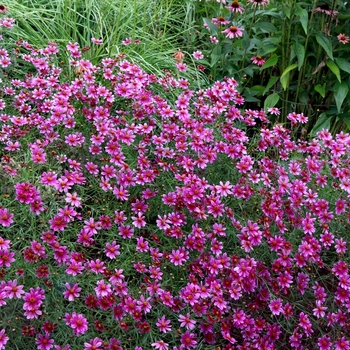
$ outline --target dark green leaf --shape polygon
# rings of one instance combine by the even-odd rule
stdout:
[[[335,61],[338,67],[342,70],[350,74],[350,64],[348,60],[341,58],[335,58]]]
[[[334,86],[334,97],[336,102],[338,113],[340,112],[341,108],[341,106],[348,93],[349,89],[349,88],[348,84],[344,81],[340,83],[338,81]]]
[[[330,39],[323,34],[321,33],[316,33],[316,39],[319,44],[326,52],[329,57],[329,58],[333,60],[332,44],[331,43]]]
[[[308,29],[308,13],[306,9],[301,8],[299,4],[296,4],[296,9],[297,7],[296,14],[298,16],[299,16],[300,21],[306,35],[307,35]]]
[[[272,76],[267,84],[265,89],[263,93],[264,96],[269,90],[279,79],[280,78],[276,76]]]
[[[343,113],[339,115],[338,116],[338,117],[342,122],[346,124],[349,129],[350,127],[350,113]]]
[[[332,119],[332,117],[327,116],[326,113],[321,113],[317,121],[311,131],[310,134],[313,138],[315,136],[317,132],[321,131],[323,129],[329,130],[330,126],[330,123]]]
[[[317,91],[324,99],[325,95],[325,90],[326,84],[324,83],[323,85],[319,84],[318,83],[315,87],[315,91]]]
[[[339,82],[341,82],[340,71],[337,65],[332,61],[327,60],[326,64],[331,71],[335,74]]]
[[[305,55],[305,50],[304,46],[299,43],[295,43],[293,46],[293,48],[297,57],[298,61],[298,70],[300,71],[301,68],[304,63]]]
[[[267,61],[266,59],[266,62],[262,65],[261,70],[263,70],[272,66],[276,65],[278,61],[278,56],[277,54],[273,54]]]
[[[271,23],[269,22],[257,22],[252,26],[256,28],[256,29],[260,29],[262,32],[267,33],[275,32],[277,30],[275,26]]]
[[[276,93],[270,95],[265,99],[264,104],[264,110],[267,111],[269,107],[270,108],[274,107],[278,102],[280,98],[278,94]]]
[[[298,64],[296,63],[287,67],[283,72],[280,78],[280,81],[284,90],[286,90],[288,82],[289,82],[289,75],[290,71],[296,68],[297,68]]]

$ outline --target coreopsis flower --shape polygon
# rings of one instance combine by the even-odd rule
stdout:
[[[91,41],[97,45],[101,45],[102,43],[102,39],[91,38]]]
[[[265,62],[265,58],[264,60],[261,56],[257,55],[259,56],[253,56],[251,59],[251,61],[255,64],[259,66],[262,66]]]
[[[231,39],[235,37],[239,37],[243,36],[243,28],[241,28],[234,26],[230,26],[230,27],[223,31],[221,32],[224,34],[226,34],[226,37]]]
[[[347,44],[350,40],[350,37],[345,35],[345,34],[340,33],[337,37],[338,41],[343,44]]]
[[[200,51],[196,51],[193,53],[193,57],[197,60],[203,59],[204,57],[203,53]]]

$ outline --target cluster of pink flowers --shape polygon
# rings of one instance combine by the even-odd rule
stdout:
[[[311,141],[294,140],[289,129],[280,125],[270,125],[269,116],[279,111],[242,109],[244,101],[233,78],[227,78],[204,89],[194,90],[186,78],[177,79],[169,72],[160,77],[147,73],[121,55],[104,59],[98,66],[85,59],[78,43],[69,43],[67,48],[76,71],[72,81],[60,83],[60,71],[51,61],[58,53],[54,43],[39,51],[23,42],[20,56],[35,67],[38,73],[11,81],[4,89],[4,101],[14,105],[13,115],[1,114],[0,119],[0,145],[10,153],[2,155],[1,164],[11,191],[1,200],[0,217],[4,238],[0,238],[0,265],[1,269],[0,305],[12,305],[25,322],[22,327],[22,336],[36,335],[35,343],[38,349],[70,349],[70,344],[59,345],[55,337],[55,329],[72,330],[77,344],[86,349],[142,349],[137,342],[147,333],[152,332],[147,348],[181,350],[198,348],[199,344],[226,349],[272,349],[286,347],[300,349],[317,345],[321,349],[350,349],[346,335],[350,310],[350,281],[347,256],[347,239],[342,233],[349,228],[350,162],[350,135],[343,133],[333,136],[324,129]],[[24,204],[30,204],[31,233],[18,240],[13,233],[30,225],[23,216]],[[290,113],[288,117],[294,130],[308,120],[303,114]],[[30,156],[31,177],[29,181],[26,169],[17,164],[26,150]],[[0,348],[8,339],[2,330],[0,334]],[[195,59],[202,59],[202,52],[194,52]],[[30,136],[36,139],[32,144],[25,143]],[[252,145],[251,133],[256,139]]]

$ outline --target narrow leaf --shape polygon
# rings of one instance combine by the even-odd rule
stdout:
[[[287,67],[283,72],[281,76],[282,79],[287,73],[288,73],[292,70],[298,67],[298,64],[296,63],[294,64],[293,64]]]
[[[297,57],[298,61],[298,70],[300,71],[301,68],[304,63],[305,55],[305,50],[304,46],[299,43],[295,43],[294,47],[295,53]]]
[[[333,60],[333,56],[332,47],[331,41],[324,35],[320,33],[316,33],[316,39],[317,41],[322,47],[326,52],[330,59]]]
[[[338,116],[338,117],[342,122],[346,124],[347,127],[350,128],[350,113],[343,113],[339,115]]]
[[[289,71],[288,73],[281,77],[280,80],[282,86],[284,90],[286,90],[289,80]]]
[[[336,102],[338,113],[340,112],[341,108],[341,106],[348,93],[349,89],[349,88],[348,84],[344,81],[340,83],[338,81],[334,86],[334,97]]]
[[[323,129],[329,130],[330,128],[330,124],[332,117],[327,116],[327,114],[325,113],[321,113],[314,126],[310,133],[310,135],[313,137],[317,135],[315,134]]]
[[[264,92],[263,90],[263,94],[264,96],[274,84],[278,81],[279,77],[275,76],[272,76],[268,82],[266,86]]]
[[[324,98],[325,96],[325,90],[326,84],[320,85],[322,84],[317,84],[315,87],[315,91],[319,92],[322,97]]]
[[[335,58],[335,61],[338,67],[342,70],[350,74],[350,64],[348,60],[341,58]]]
[[[264,110],[267,111],[269,107],[270,108],[274,107],[278,102],[280,98],[278,94],[277,93],[273,93],[275,94],[270,95],[265,99],[264,104]]]
[[[307,35],[308,29],[308,14],[307,10],[300,7],[300,5],[296,4],[297,12],[296,10],[296,15],[299,16],[300,21],[306,35]]]
[[[276,65],[278,61],[278,56],[277,54],[273,54],[261,67],[261,70],[263,70],[272,66]]]
[[[327,61],[326,64],[331,71],[335,74],[339,82],[341,82],[340,71],[337,65],[332,61]]]
[[[257,22],[253,25],[256,29],[260,29],[262,32],[266,33],[275,32],[277,30],[275,26],[272,23],[268,22]]]

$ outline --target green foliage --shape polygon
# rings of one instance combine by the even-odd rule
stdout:
[[[175,66],[172,55],[177,50],[181,35],[184,41],[190,34],[192,21],[189,17],[184,22],[183,17],[186,11],[186,5],[177,0],[84,0],[4,0],[4,4],[8,9],[8,14],[16,19],[16,26],[10,34],[13,39],[21,38],[36,47],[45,47],[48,42],[57,42],[60,46],[62,52],[60,66],[66,70],[66,74],[71,74],[73,70],[69,66],[69,56],[62,51],[69,42],[77,42],[85,52],[84,57],[94,63],[100,62],[102,58],[111,57],[117,54],[126,53],[129,59],[137,61],[142,67],[157,74],[161,74],[163,70],[173,70]],[[103,45],[91,45],[91,38],[103,39]],[[123,45],[122,41],[127,38],[131,39],[131,45]],[[189,67],[188,74],[201,78]],[[140,44],[133,44],[136,39]]]
[[[332,117],[333,123],[329,125],[333,132],[348,128],[347,117],[338,118],[350,112],[349,82],[350,72],[350,64],[347,59],[350,51],[349,37],[349,14],[350,6],[348,2],[332,0],[328,1],[308,0],[304,1],[284,0],[271,0],[266,7],[257,7],[243,1],[230,1],[225,4],[214,2],[195,2],[196,20],[204,24],[196,47],[205,53],[205,59],[200,62],[207,67],[213,80],[222,79],[226,76],[233,77],[242,84],[241,90],[247,101],[260,101],[260,105],[266,108],[277,99],[271,97],[264,103],[267,94],[279,97],[278,105],[281,109],[281,121],[286,123],[286,117],[290,112],[303,113],[309,117],[309,122],[306,128],[311,134],[315,134],[318,118],[326,112],[328,116]],[[224,31],[231,26],[235,26],[243,29],[243,35],[229,39]],[[218,44],[211,43],[208,36],[216,36]],[[258,61],[253,60],[257,57]]]

